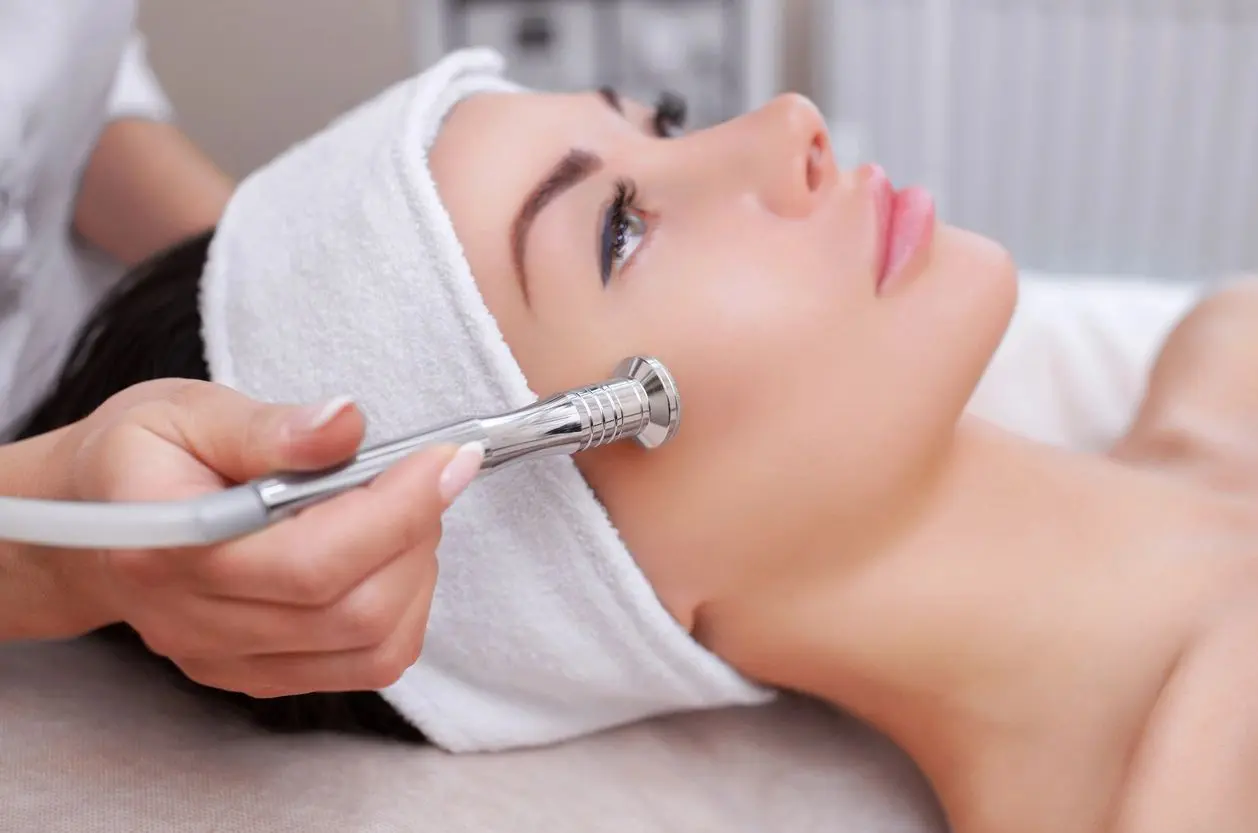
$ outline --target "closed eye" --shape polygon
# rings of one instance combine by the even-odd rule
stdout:
[[[664,92],[659,97],[648,121],[642,128],[658,138],[674,138],[683,132],[687,115],[687,104],[685,98],[675,93]],[[618,91],[608,85],[598,88],[598,93],[609,108],[628,120],[628,115],[622,98]]]
[[[663,138],[673,138],[683,133],[687,116],[687,104],[685,98],[678,94],[665,91],[660,96],[657,102],[652,122],[654,128],[657,135]]]

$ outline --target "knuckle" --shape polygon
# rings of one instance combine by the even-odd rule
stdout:
[[[203,687],[221,690],[231,690],[231,686],[222,679],[217,669],[213,664],[201,661],[182,660],[173,660],[180,672],[190,681]]]
[[[422,598],[426,607],[432,603],[438,581],[438,562],[433,551],[424,551],[417,554],[422,560],[422,570],[419,576],[417,585],[412,588],[412,597],[418,596]]]
[[[396,626],[396,618],[379,592],[369,587],[365,587],[348,596],[339,606],[334,623],[341,633],[359,645],[380,645],[388,641]]]
[[[171,380],[169,386],[162,392],[164,400],[177,407],[195,407],[201,403],[211,383],[190,379]]]
[[[178,434],[177,430],[173,430],[176,423],[175,413],[182,409],[178,402],[179,388],[175,388],[167,399],[148,400],[137,404],[127,410],[125,417],[116,427],[117,444],[121,444],[125,432],[134,432],[137,427],[146,427],[163,434]]]
[[[365,684],[372,689],[385,689],[395,684],[417,659],[417,655],[412,656],[410,651],[387,644],[372,652],[368,658],[365,671]]]
[[[406,547],[412,547],[421,548],[430,553],[435,553],[436,548],[444,533],[444,524],[440,514],[432,515],[421,511],[410,513],[410,522],[406,537]]]
[[[179,638],[178,633],[173,629],[160,628],[156,629],[146,629],[138,632],[147,649],[154,654],[178,662],[178,658],[185,653],[183,641]]]
[[[413,583],[407,596],[413,598],[416,594],[430,596],[435,588],[439,568],[435,545],[430,542],[409,548],[401,558],[406,561],[407,574]]]
[[[125,422],[132,423],[146,424],[150,421],[164,419],[169,407],[168,401],[163,399],[145,399],[128,404],[123,412],[126,418]],[[115,433],[120,429],[121,423],[115,423],[110,429]]]
[[[333,603],[339,597],[341,590],[336,575],[327,567],[322,559],[314,557],[294,561],[286,572],[286,581],[291,596],[297,601],[317,606],[325,606]]]
[[[369,656],[367,673],[369,686],[376,689],[386,688],[397,682],[420,659],[424,643],[425,628],[422,622],[412,630],[396,633],[388,640],[375,649]]]
[[[404,670],[416,664],[422,655],[424,641],[425,627],[421,625],[413,634],[408,634],[397,650],[401,653],[399,661],[404,664]]]

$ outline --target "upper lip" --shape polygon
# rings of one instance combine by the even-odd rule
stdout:
[[[869,182],[875,219],[874,262],[875,280],[880,283],[885,276],[885,272],[888,266],[892,230],[893,210],[895,190],[884,170],[876,165],[872,165]]]

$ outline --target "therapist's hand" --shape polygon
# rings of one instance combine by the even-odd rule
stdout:
[[[449,447],[421,453],[388,471],[369,486],[339,496],[251,536],[218,546],[162,551],[69,552],[59,556],[63,578],[81,604],[93,607],[102,623],[124,621],[140,634],[150,649],[173,660],[189,678],[206,685],[266,697],[321,691],[376,689],[392,684],[419,656],[437,574],[435,551],[441,532],[441,513],[474,475],[480,461],[478,454]],[[162,379],[123,391],[70,431],[62,442],[72,497],[93,500],[165,500],[191,497],[279,470],[306,470],[338,463],[354,453],[363,437],[364,419],[348,402],[303,408],[262,405],[216,384]]]

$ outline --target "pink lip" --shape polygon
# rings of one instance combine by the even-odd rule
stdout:
[[[925,189],[913,188],[896,191],[881,167],[873,164],[868,182],[876,210],[875,265],[875,292],[882,294],[907,272],[907,266],[931,243],[936,223],[936,210],[933,198]]]

